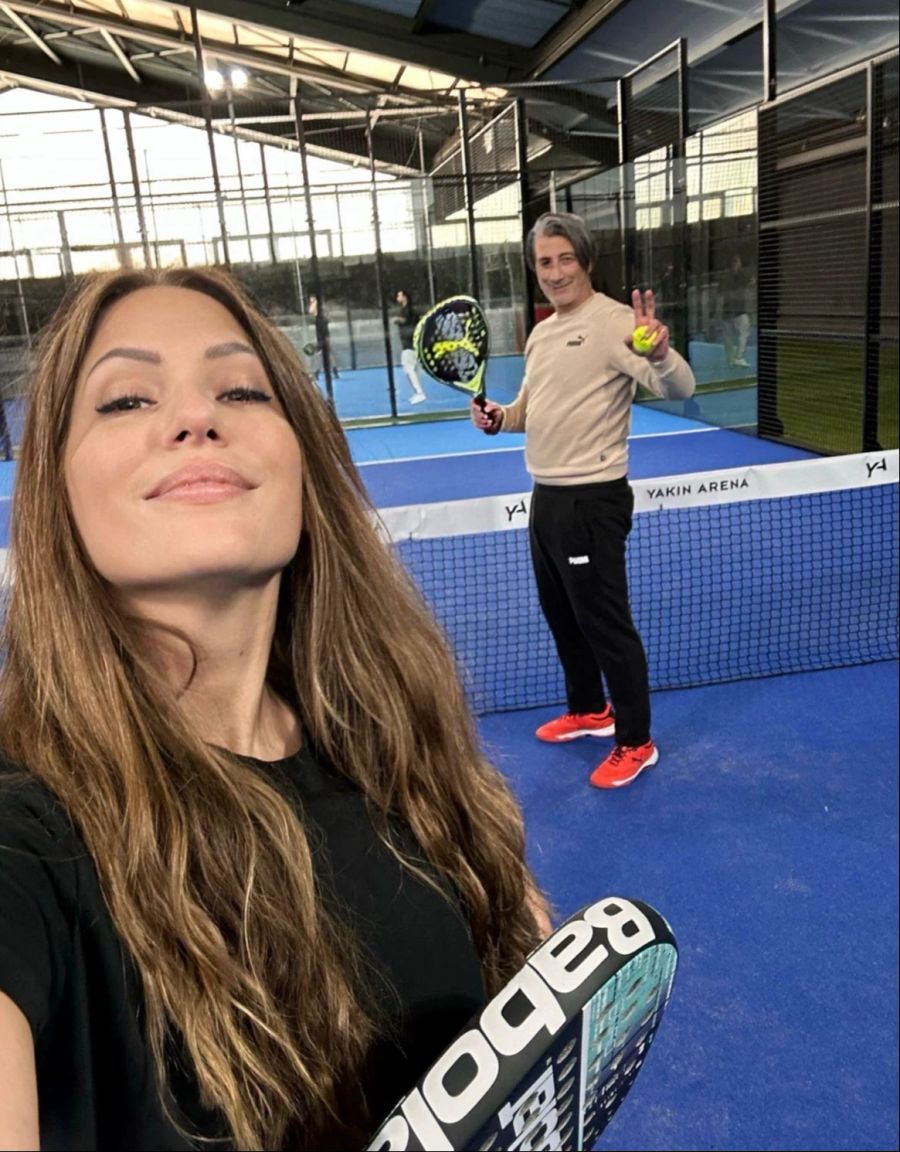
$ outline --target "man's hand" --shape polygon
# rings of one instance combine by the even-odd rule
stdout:
[[[475,426],[487,434],[495,434],[500,431],[503,419],[503,411],[502,406],[485,399],[483,408],[474,398],[470,403],[470,415]]]
[[[644,356],[651,361],[662,361],[669,352],[669,329],[655,317],[655,298],[651,289],[642,294],[638,288],[632,292],[632,306],[634,314],[634,329],[644,327],[647,331],[647,336],[655,335],[656,339],[651,350],[645,353],[635,349],[630,337],[625,343],[635,354]]]

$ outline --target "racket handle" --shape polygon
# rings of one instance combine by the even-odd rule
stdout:
[[[495,413],[486,413],[486,396],[482,393],[477,393],[474,398],[475,402],[490,421],[490,428],[484,430],[487,435],[495,435],[499,433],[500,429],[500,420]]]

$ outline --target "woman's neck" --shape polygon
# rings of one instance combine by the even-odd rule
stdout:
[[[157,635],[160,664],[168,681],[179,691],[179,703],[204,740],[235,753],[265,760],[278,760],[296,752],[302,742],[298,719],[287,703],[273,691],[267,680],[278,600],[278,580],[262,586],[209,597],[207,588],[146,592],[128,597],[129,610],[160,627]]]

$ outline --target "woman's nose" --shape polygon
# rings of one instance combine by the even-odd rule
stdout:
[[[185,397],[177,406],[172,418],[173,440],[177,443],[183,443],[189,440],[199,442],[207,440],[217,441],[222,438],[221,422],[214,401],[206,397],[196,395]]]
[[[175,438],[176,442],[181,443],[193,437],[197,439],[207,439],[215,441],[221,438],[214,427],[208,427],[204,433],[197,430],[193,431],[188,428],[184,428],[179,431]]]

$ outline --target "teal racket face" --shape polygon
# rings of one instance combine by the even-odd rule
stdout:
[[[421,317],[414,335],[414,346],[418,359],[430,376],[440,382],[472,396],[484,396],[484,375],[489,352],[489,332],[485,316],[477,301],[467,296],[455,296],[440,302]]]
[[[564,923],[530,955],[525,964],[441,1054],[410,1093],[397,1103],[368,1146],[369,1152],[428,1152],[476,1149],[480,1152],[535,1152],[540,1149],[568,1152],[592,1147],[626,1097],[644,1062],[668,1002],[677,963],[677,947],[670,928],[656,910],[641,902],[610,896],[585,908]]]

